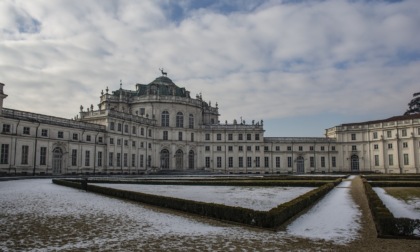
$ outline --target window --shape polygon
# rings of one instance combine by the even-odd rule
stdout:
[[[312,151],[314,150],[314,146],[310,146],[309,150],[310,148],[310,151]]]
[[[40,165],[46,165],[46,160],[47,148],[45,147],[41,147],[40,150]]]
[[[168,131],[163,131],[163,140],[168,140]]]
[[[178,140],[181,141],[182,141],[183,137],[183,136],[182,132],[178,132]]]
[[[252,157],[247,157],[247,167],[252,167]]]
[[[334,156],[331,157],[332,167],[336,167],[336,157]]]
[[[407,142],[403,142],[403,148],[408,148],[408,143]]]
[[[124,146],[128,146],[128,140],[124,140]]]
[[[30,128],[28,127],[23,127],[23,134],[28,135],[30,135]]]
[[[391,138],[392,136],[392,131],[387,131],[387,138]]]
[[[310,157],[310,167],[314,167],[315,166],[314,161],[314,157]]]
[[[3,124],[3,128],[2,132],[5,133],[10,133],[11,129],[11,125],[9,124]]]
[[[394,164],[393,160],[393,156],[394,155],[390,154],[388,156],[388,162],[389,166],[393,166]]]
[[[73,140],[78,140],[78,134],[77,133],[73,133],[73,138],[72,136]]]
[[[406,137],[407,135],[407,130],[406,129],[402,129],[402,137]]]
[[[264,146],[264,151],[267,151],[265,152],[269,151],[269,147],[268,146]]]
[[[149,133],[149,137],[152,137],[152,130],[150,128],[148,132]]]
[[[325,147],[323,146],[320,147],[321,151],[325,151]]]
[[[354,134],[351,134],[351,140],[354,140],[352,141],[356,140],[356,134],[352,133]]]
[[[243,150],[243,146],[239,146],[238,149],[238,150],[242,152]]]
[[[189,114],[189,128],[192,129],[194,128],[194,118],[193,114]]]
[[[299,151],[303,151],[303,146],[300,146],[298,147]]]
[[[241,169],[243,166],[243,157],[239,157],[238,160],[238,165]]]
[[[117,139],[117,145],[121,145],[121,139]]]
[[[140,147],[143,148],[144,148],[144,142],[140,142]]]
[[[136,141],[132,141],[132,147],[136,147]]]
[[[264,157],[264,167],[267,168],[269,167],[269,157]]]
[[[228,151],[231,152],[233,151],[233,146],[228,146]]]
[[[221,134],[217,134],[217,140],[220,141],[221,139]]]
[[[217,167],[220,168],[222,167],[222,158],[221,157],[217,157]]]
[[[191,142],[195,141],[194,140],[194,133],[191,133]]]
[[[114,143],[114,138],[110,138],[109,141],[110,139],[110,144],[113,145]]]
[[[71,158],[72,166],[77,166],[77,149],[72,149],[72,154]]]
[[[97,154],[97,166],[100,167],[102,166],[102,153],[100,150]]]
[[[136,132],[136,126],[132,126],[132,134],[134,134],[135,136]]]
[[[378,144],[374,144],[374,149],[376,150],[380,149],[379,148]]]
[[[252,151],[252,146],[247,146],[247,151]]]
[[[255,159],[255,163],[256,167],[260,167],[260,157],[256,157]]]
[[[356,151],[357,150],[357,146],[355,145],[352,146],[352,151]]]
[[[378,133],[377,132],[373,132],[373,139],[378,139]]]
[[[144,167],[144,156],[142,153],[140,156],[140,167]]]
[[[132,160],[131,158],[132,163],[131,166],[134,167],[136,166],[136,155],[134,154],[132,154]]]
[[[152,144],[150,142],[148,145],[149,150],[150,149],[152,148]]]
[[[280,157],[276,157],[276,168],[279,168],[280,166]]]
[[[404,165],[409,165],[409,155],[407,154],[403,154],[404,161]]]
[[[123,158],[124,160],[123,161],[124,167],[127,167],[128,165],[128,154],[126,153],[124,153]]]
[[[147,162],[147,167],[150,167],[151,166],[151,162],[152,160],[151,155],[148,155]]]
[[[228,167],[231,168],[233,167],[233,157],[228,157]]]
[[[217,151],[221,151],[222,150],[221,146],[217,146]]]
[[[291,146],[287,146],[287,150],[290,151],[292,150],[292,147]]]
[[[260,146],[255,146],[255,151],[260,151]]]
[[[280,151],[280,146],[276,146],[276,151]]]
[[[325,165],[325,157],[322,156],[321,159],[321,167],[323,167],[324,169]]]
[[[379,155],[374,155],[374,164],[375,166],[379,166]]]
[[[292,167],[292,157],[287,157],[288,167]]]
[[[260,140],[260,135],[259,134],[255,134],[255,140],[258,141]]]
[[[243,134],[238,134],[238,140],[241,141],[243,140]]]
[[[86,141],[90,142],[91,140],[91,135],[87,135],[86,137]]]
[[[124,125],[124,131],[125,133],[129,133],[129,125]]]
[[[140,108],[140,115],[144,115],[145,113],[145,108]]]
[[[210,168],[210,157],[205,157],[205,166],[206,168]]]
[[[87,150],[85,152],[85,166],[90,166],[90,152],[91,151]]]
[[[117,158],[116,163],[117,167],[120,167],[121,165],[121,153],[117,153],[117,157],[115,158]]]
[[[181,128],[183,128],[183,114],[182,112],[178,112],[176,116],[176,127]]]
[[[8,164],[9,152],[9,144],[1,144],[0,162],[0,164]]]
[[[114,153],[113,152],[109,152],[109,166],[113,166],[113,155]]]
[[[99,143],[103,143],[103,137],[98,137],[98,141]]]
[[[228,140],[231,141],[233,140],[233,135],[234,134],[230,133],[228,135]]]
[[[205,138],[205,140],[209,141],[210,139],[210,134],[206,133]]]
[[[58,138],[63,138],[63,132],[62,131],[58,131]]]
[[[251,141],[251,134],[247,134],[247,141]]]
[[[141,136],[144,136],[144,128],[141,128],[140,131]]]
[[[334,151],[336,150],[336,147],[335,146],[331,146],[331,150]]]
[[[121,132],[122,132],[122,124],[120,123],[118,123],[118,131]]]
[[[167,111],[163,111],[161,117],[161,126],[164,127],[169,127],[169,112]]]
[[[205,146],[205,151],[210,151],[210,146]]]
[[[24,165],[28,164],[29,150],[29,146],[25,145],[22,146],[21,160],[21,164]]]
[[[41,132],[41,136],[46,137],[48,136],[48,130],[46,129],[42,129]]]
[[[392,149],[393,147],[392,143],[389,143],[388,145],[388,149]]]
[[[115,123],[114,122],[110,122],[110,130],[115,130]]]

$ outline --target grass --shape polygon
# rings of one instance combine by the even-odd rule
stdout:
[[[403,200],[408,203],[408,201],[412,200],[416,199],[414,198],[420,199],[420,187],[383,187],[388,194],[396,198]]]

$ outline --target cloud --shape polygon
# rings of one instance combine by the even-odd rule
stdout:
[[[242,117],[259,120],[323,114],[390,116],[403,113],[411,94],[418,91],[420,48],[420,35],[418,31],[420,5],[418,1],[410,0],[398,2],[376,1],[264,1],[257,4],[253,1],[87,1],[82,4],[71,1],[4,1],[0,3],[0,71],[1,81],[7,85],[5,91],[9,96],[4,103],[8,107],[70,118],[77,114],[79,105],[97,104],[100,91],[106,88],[117,89],[121,78],[125,89],[134,89],[134,83],[149,83],[159,75],[158,67],[164,67],[175,83],[190,90],[193,96],[201,91],[205,100],[218,101],[222,121]]]

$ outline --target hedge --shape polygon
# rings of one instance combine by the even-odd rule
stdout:
[[[417,235],[420,234],[420,219],[395,218],[389,210],[384,204],[380,198],[372,188],[372,186],[364,179],[364,186],[366,195],[368,199],[370,209],[374,220],[378,235],[378,237],[385,238],[405,238],[420,239],[420,236]]]
[[[308,207],[312,205],[334,188],[334,183],[323,183],[325,184],[293,200],[280,205],[268,211],[260,211],[238,207],[228,206],[220,204],[200,202],[189,200],[129,191],[103,187],[90,184],[87,185],[87,190],[93,192],[143,203],[147,204],[195,214],[225,221],[232,222],[269,229],[276,229],[286,221]],[[53,183],[80,189],[82,188],[81,181],[71,181],[54,179]]]

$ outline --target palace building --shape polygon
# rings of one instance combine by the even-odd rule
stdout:
[[[161,76],[148,84],[136,84],[134,90],[124,90],[120,84],[119,90],[102,92],[97,110],[93,105],[86,109],[81,106],[79,114],[73,119],[66,119],[24,111],[20,111],[3,107],[3,100],[8,96],[3,92],[4,84],[0,83],[0,152],[0,174],[20,175],[69,174],[145,174],[157,172],[183,171],[190,172],[213,172],[229,174],[284,174],[307,173],[362,172],[395,173],[420,173],[420,113],[411,113],[382,120],[344,124],[327,129],[324,137],[315,138],[289,137],[264,137],[263,120],[247,124],[243,121],[219,123],[219,105],[212,106],[210,102],[205,102],[200,94],[192,98],[189,91],[176,85],[163,71]]]

